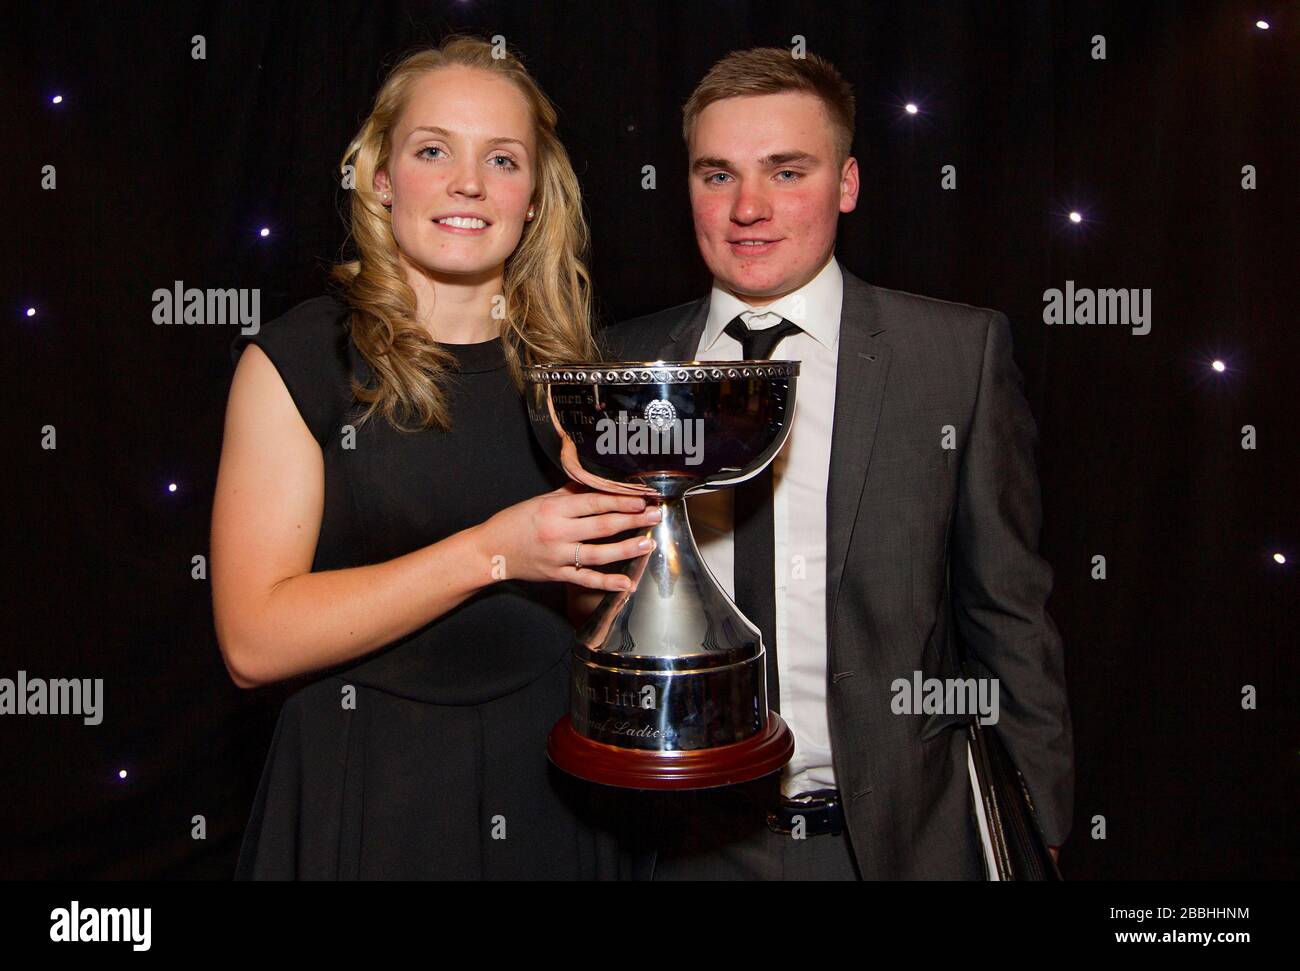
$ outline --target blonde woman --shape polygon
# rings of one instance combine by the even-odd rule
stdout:
[[[599,541],[656,520],[641,500],[583,491],[564,482],[533,443],[521,390],[521,364],[593,358],[584,223],[577,180],[557,135],[555,110],[519,61],[473,38],[455,38],[406,58],[390,72],[342,164],[356,174],[350,224],[360,259],[334,268],[341,295],[312,299],[231,346],[235,361],[212,523],[214,617],[221,650],[232,679],[247,688],[310,675],[281,712],[241,850],[236,878],[585,878],[616,874],[614,847],[582,813],[585,790],[549,769],[544,753],[547,731],[566,708],[567,654],[572,628],[565,615],[566,583],[584,591],[627,588],[626,574],[589,569],[643,555],[637,540]]]

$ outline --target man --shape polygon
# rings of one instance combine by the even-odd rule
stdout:
[[[1008,321],[1002,313],[871,286],[844,269],[833,256],[838,216],[855,209],[860,179],[851,147],[855,103],[850,87],[828,62],[776,48],[732,53],[710,69],[683,109],[696,243],[715,280],[708,297],[612,327],[603,335],[609,360],[728,360],[764,357],[801,361],[792,429],[769,474],[738,487],[688,499],[689,514],[707,565],[763,634],[778,687],[769,700],[795,733],[795,754],[779,779],[689,795],[664,811],[653,878],[983,878],[985,874],[973,809],[964,715],[901,712],[895,681],[955,677],[958,656],[998,687],[998,730],[1025,780],[1048,844],[1057,848],[1071,829],[1074,761],[1060,638],[1044,607],[1052,582],[1051,568],[1037,555],[1040,503],[1033,456],[1036,431],[1013,359]]]

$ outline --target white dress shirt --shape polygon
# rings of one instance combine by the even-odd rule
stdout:
[[[723,330],[739,314],[752,330],[775,326],[784,317],[804,330],[784,338],[772,352],[771,359],[801,361],[792,423],[786,443],[773,464],[774,567],[777,653],[781,715],[792,731],[796,742],[792,759],[782,772],[781,787],[786,795],[835,786],[826,701],[827,663],[826,598],[826,514],[843,284],[841,269],[833,255],[818,275],[800,289],[760,308],[750,306],[714,282],[706,324],[696,355],[697,360],[741,360],[741,344]],[[687,512],[701,554],[716,579],[734,600],[734,489],[727,489],[687,498]]]

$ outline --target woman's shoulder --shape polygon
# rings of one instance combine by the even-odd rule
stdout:
[[[243,331],[231,342],[232,361],[237,362],[242,351],[249,343],[255,343],[267,350],[267,344],[279,349],[310,355],[335,346],[346,337],[350,312],[346,303],[335,294],[326,294],[300,302],[268,323],[255,325],[255,329]]]
[[[293,328],[339,328],[345,323],[350,312],[347,304],[341,296],[332,292],[302,301],[271,322],[267,326],[279,326]]]
[[[236,363],[246,346],[254,343],[266,354],[276,368],[314,436],[323,445],[351,401],[352,362],[348,351],[350,310],[346,302],[336,294],[325,294],[299,303],[271,321],[238,335],[230,345],[232,362]]]

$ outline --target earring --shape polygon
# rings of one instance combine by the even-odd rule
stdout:
[[[534,217],[535,213],[534,209],[531,205],[527,212],[527,220],[531,221]]]
[[[385,192],[382,196],[382,201],[386,207],[391,208],[389,201],[390,197],[389,193]]]

